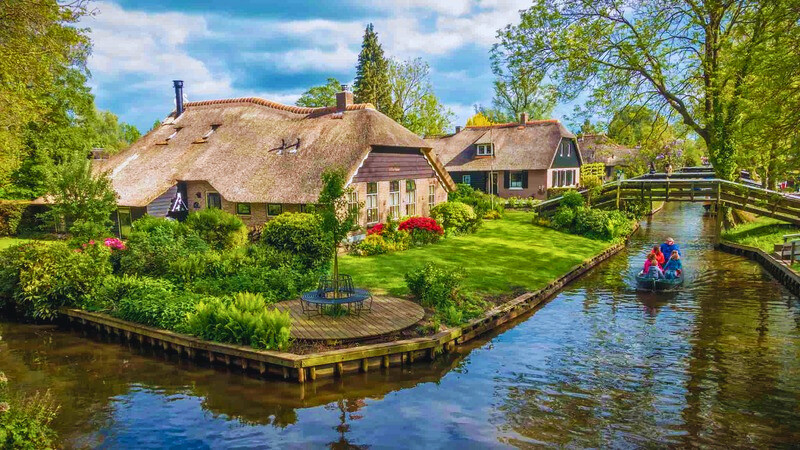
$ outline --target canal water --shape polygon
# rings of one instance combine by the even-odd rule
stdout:
[[[426,366],[387,370],[302,386],[280,381],[264,381],[235,372],[189,364],[171,357],[90,339],[51,327],[0,323],[0,367],[18,390],[50,390],[62,407],[55,425],[65,447],[192,448],[308,446],[487,447],[518,446],[708,446],[755,447],[796,445],[800,440],[800,302],[753,262],[711,249],[713,222],[703,217],[702,206],[671,204],[636,234],[630,247],[573,284],[533,314],[461,351]],[[649,246],[669,236],[676,238],[683,248],[687,282],[683,291],[668,295],[637,294],[633,275],[641,266]]]

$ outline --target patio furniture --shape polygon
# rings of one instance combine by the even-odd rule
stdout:
[[[372,297],[368,290],[353,288],[351,275],[340,275],[336,284],[332,278],[324,276],[320,278],[317,289],[302,294],[300,300],[303,313],[309,316],[317,314],[322,314],[331,309],[338,308],[346,308],[348,312],[359,316],[363,310],[371,311],[372,305]],[[335,287],[338,283],[338,288],[338,295],[334,296]]]

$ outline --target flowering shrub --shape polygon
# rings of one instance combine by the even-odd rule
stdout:
[[[398,230],[409,232],[411,236],[412,244],[421,245],[437,242],[444,233],[443,228],[437,223],[435,219],[427,217],[412,217],[400,223]]]
[[[106,238],[104,241],[104,245],[109,248],[113,250],[125,250],[126,247],[124,243],[120,239],[114,238]]]
[[[367,230],[367,235],[382,235],[385,229],[385,224],[381,223],[378,223],[372,227]]]

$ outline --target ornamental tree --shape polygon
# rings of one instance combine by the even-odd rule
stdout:
[[[339,291],[338,280],[339,276],[338,261],[338,249],[342,241],[347,238],[348,234],[357,228],[361,204],[349,204],[349,195],[353,192],[353,188],[346,185],[346,172],[340,168],[326,169],[322,174],[323,186],[318,199],[317,210],[321,218],[321,227],[328,236],[332,245],[334,261],[333,270],[334,296],[338,297]]]

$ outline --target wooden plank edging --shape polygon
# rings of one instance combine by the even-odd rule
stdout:
[[[771,274],[793,294],[800,296],[800,275],[790,268],[786,264],[770,255],[766,252],[759,248],[738,244],[728,241],[721,241],[717,248],[722,251],[746,257],[758,263]]]

